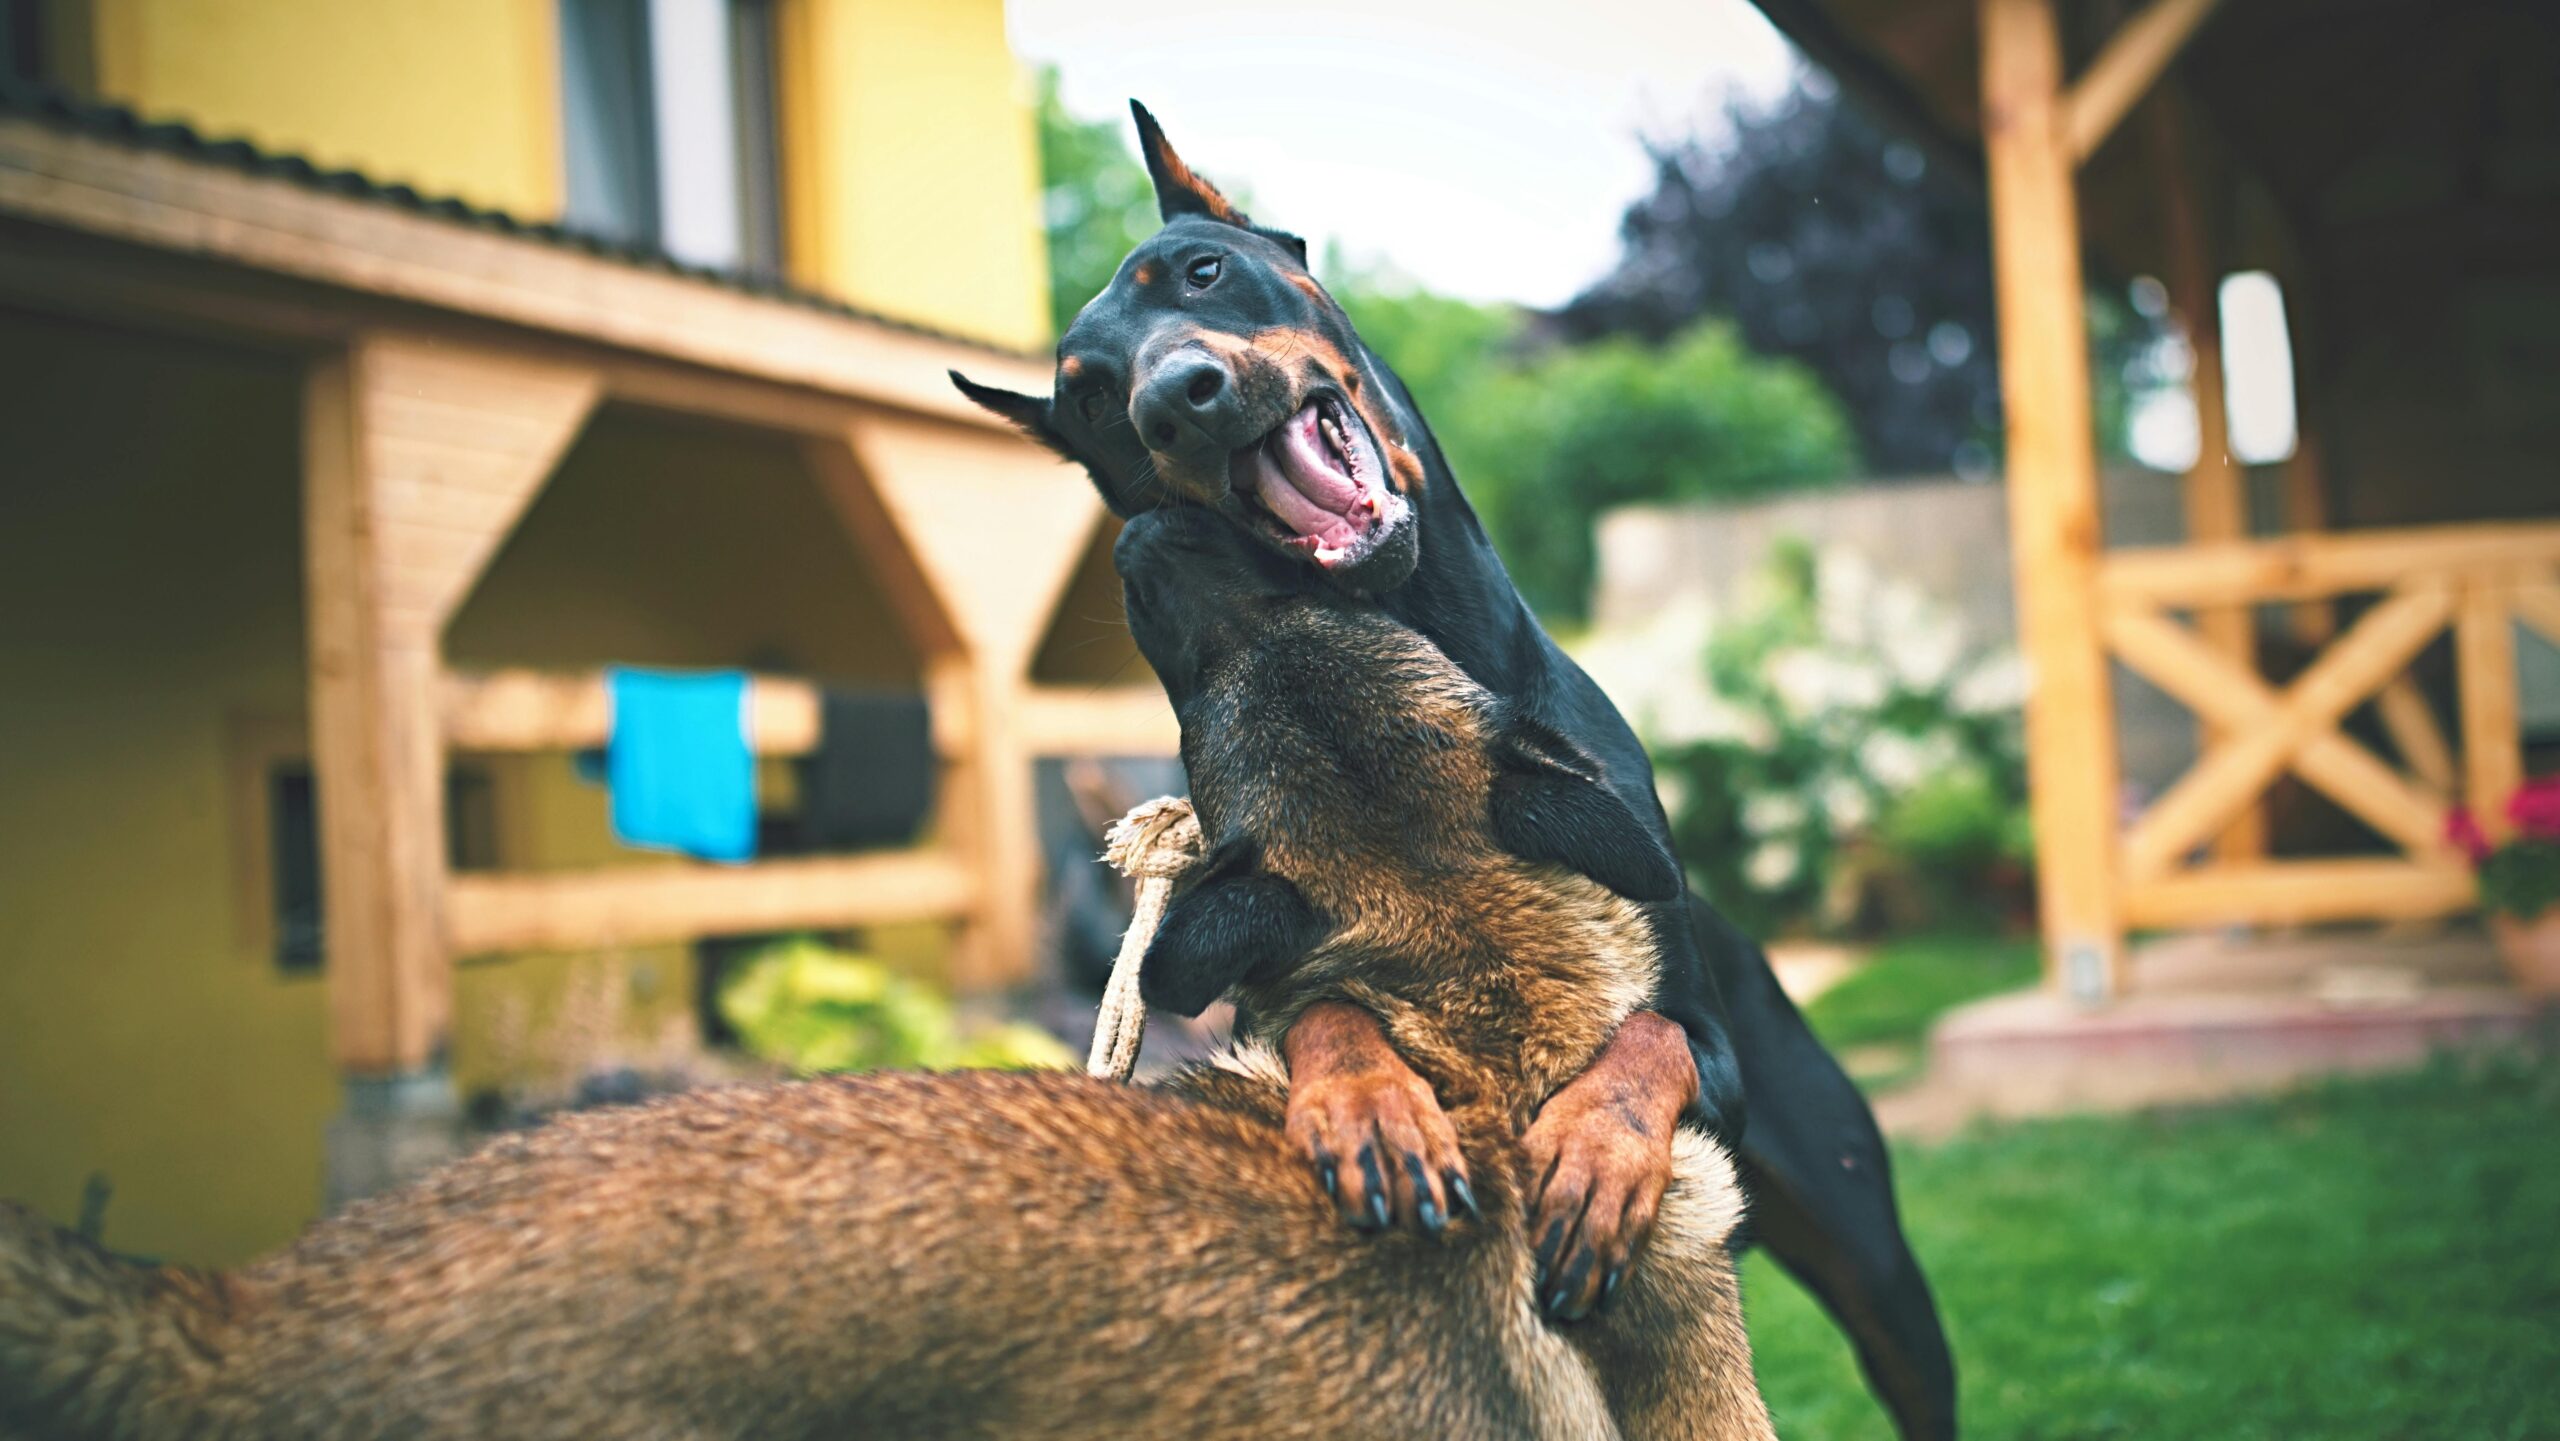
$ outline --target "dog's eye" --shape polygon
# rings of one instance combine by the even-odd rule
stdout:
[[[1079,410],[1087,425],[1099,425],[1103,419],[1109,404],[1100,391],[1088,391],[1078,401]]]
[[[1193,289],[1205,289],[1218,279],[1222,266],[1222,260],[1214,255],[1192,261],[1186,271],[1186,281]]]

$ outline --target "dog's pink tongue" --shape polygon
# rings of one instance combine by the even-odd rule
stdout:
[[[1290,419],[1256,457],[1254,482],[1261,501],[1285,524],[1303,536],[1336,546],[1348,543],[1359,531],[1346,513],[1361,497],[1361,488],[1335,464],[1320,435],[1318,409],[1311,404]]]

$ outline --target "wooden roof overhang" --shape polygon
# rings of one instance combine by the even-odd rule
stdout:
[[[2101,272],[2177,279],[2181,265],[2273,271],[2285,288],[2306,427],[2346,431],[2330,439],[2331,468],[2345,498],[2337,524],[2483,518],[2509,512],[2531,485],[2520,472],[2556,434],[2519,398],[2527,388],[2560,386],[2560,346],[2541,342],[2560,295],[2560,6],[2481,0],[2068,0],[2056,7],[2077,165],[2074,190],[2087,262]],[[1757,0],[1768,16],[1863,100],[1969,169],[1982,168],[1981,6],[1975,0]],[[2401,473],[2423,458],[2500,477],[2495,498],[2467,507],[2451,492]]]
[[[1172,719],[1152,688],[1068,693],[1032,683],[1029,659],[1105,515],[1089,485],[952,390],[948,368],[1015,389],[1046,390],[1048,362],[733,278],[696,272],[192,133],[51,100],[32,108],[0,89],[0,307],[277,350],[305,360],[302,476],[314,763],[323,792],[333,1052],[351,1074],[398,1074],[434,1063],[451,1017],[451,959],[473,951],[558,948],[932,917],[958,924],[953,982],[984,987],[1020,978],[1032,957],[1038,865],[1028,763],[1035,754],[1169,751]],[[719,866],[454,875],[444,864],[440,776],[449,747],[560,750],[594,742],[601,692],[594,675],[461,675],[442,666],[442,630],[599,403],[617,401],[790,433],[921,658],[941,762],[936,834],[914,850]],[[759,746],[806,749],[810,694],[784,679],[758,686]],[[767,735],[765,712],[801,718],[792,734]]]
[[[0,299],[39,310],[151,314],[247,334],[324,343],[386,320],[505,335],[509,345],[563,350],[614,369],[615,390],[644,396],[670,385],[727,377],[726,397],[761,421],[838,425],[845,404],[887,408],[980,430],[1002,427],[953,391],[943,372],[959,365],[995,384],[1045,390],[1047,361],[871,317],[746,291],[691,274],[649,268],[528,233],[461,224],[429,208],[397,205],[278,176],[246,172],[19,114],[0,113]],[[694,399],[720,399],[717,385]]]

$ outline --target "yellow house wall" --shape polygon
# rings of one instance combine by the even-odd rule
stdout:
[[[107,1239],[123,1249],[215,1264],[281,1243],[315,1213],[322,1191],[323,1131],[340,1098],[328,1056],[324,981],[277,971],[263,929],[267,898],[240,869],[267,841],[263,815],[238,800],[242,726],[291,732],[306,711],[298,485],[299,370],[293,359],[0,312],[0,647],[0,1192],[67,1222],[91,1172],[113,1182]],[[913,675],[913,657],[786,441],[605,410],[446,637],[458,664],[748,664],[889,684]],[[541,1042],[573,1012],[566,995],[602,996],[627,1037],[651,1037],[688,1011],[695,979],[686,947],[642,947],[605,957],[535,956],[468,965],[459,972],[452,1065],[463,1088],[527,1076],[519,1036]],[[496,761],[501,860],[512,867],[651,861],[611,842],[602,791],[572,779],[564,757]],[[882,942],[931,949],[933,935]]]
[[[1035,349],[1047,342],[1047,269],[1041,224],[1036,130],[1027,84],[1006,43],[1001,0],[780,0],[781,126],[787,260],[796,282],[865,306],[1008,346]]]
[[[225,735],[236,714],[292,719],[302,707],[298,538],[292,473],[298,424],[295,373],[281,361],[187,345],[156,344],[0,314],[0,432],[11,438],[0,546],[0,938],[0,1190],[59,1218],[73,1214],[86,1175],[104,1171],[116,1189],[107,1217],[110,1243],[148,1253],[227,1261],[284,1235],[321,1195],[319,1132],[336,1104],[319,978],[286,978],[239,937]]]
[[[1006,43],[1001,0],[778,0],[778,104],[787,264],[797,283],[872,310],[1002,345],[1032,349],[1046,343],[1047,284],[1035,123],[1027,84]],[[100,94],[151,116],[182,119],[211,135],[230,136],[531,219],[557,219],[563,196],[557,6],[538,0],[86,0],[88,66]]]
[[[529,218],[556,218],[562,195],[555,6],[540,0],[91,0],[93,65],[99,93],[151,116],[179,118],[214,136],[243,136],[267,148],[306,155],[323,166],[354,168],[377,180],[405,182],[430,195],[448,195]]]

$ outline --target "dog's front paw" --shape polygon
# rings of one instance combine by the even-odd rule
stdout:
[[[1528,1233],[1536,1250],[1536,1301],[1547,1314],[1563,1321],[1586,1317],[1612,1296],[1650,1233],[1673,1173],[1673,1139],[1679,1116],[1695,1093],[1694,1067],[1678,1027],[1650,1012],[1632,1015],[1594,1064],[1550,1098],[1522,1139],[1531,1180]]]
[[[1318,1177],[1343,1220],[1365,1231],[1410,1225],[1433,1235],[1444,1231],[1455,1213],[1477,1214],[1453,1127],[1426,1082],[1401,1063],[1334,1072],[1293,1082],[1287,1117],[1288,1138],[1317,1169]]]

